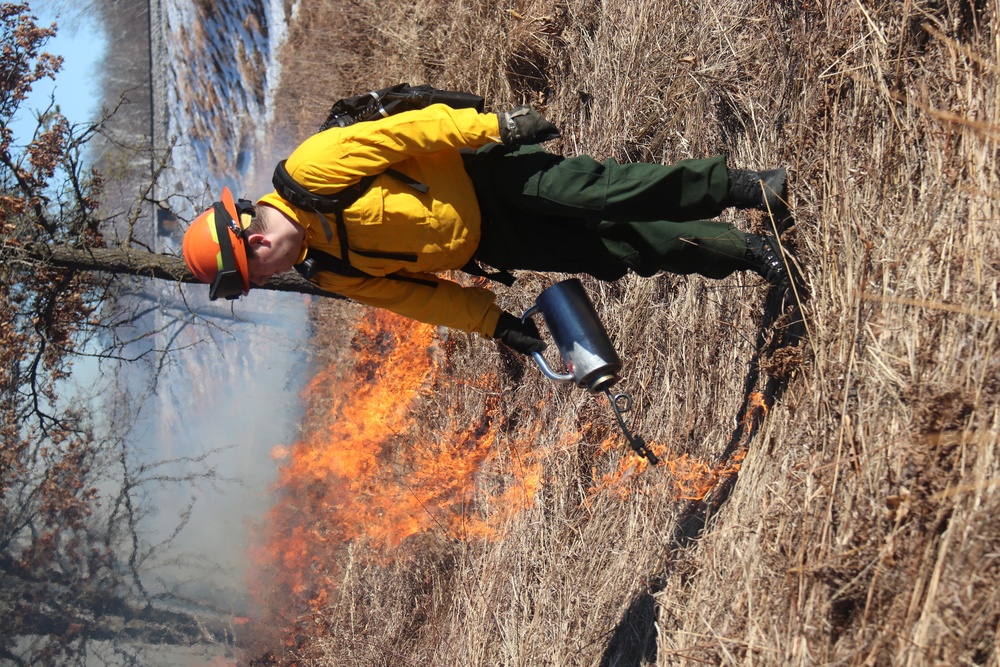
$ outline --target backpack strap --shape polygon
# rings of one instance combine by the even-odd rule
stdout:
[[[282,160],[277,165],[273,174],[272,183],[276,190],[286,201],[299,208],[315,212],[319,217],[327,242],[332,241],[333,233],[326,215],[333,214],[336,220],[338,241],[345,256],[350,252],[367,256],[403,259],[412,262],[415,255],[392,254],[367,254],[363,251],[356,251],[351,248],[348,242],[346,226],[343,221],[343,211],[357,201],[371,186],[378,175],[368,176],[334,194],[328,195],[314,193],[303,186],[290,175],[285,165],[286,161]],[[429,190],[428,186],[394,169],[387,169],[384,173],[389,175],[422,194],[426,194]]]
[[[384,277],[390,279],[413,283],[431,287],[437,287],[438,283],[432,280],[428,280],[396,273],[383,276],[374,276],[354,267],[341,258],[311,247],[307,252],[306,259],[295,265],[295,269],[306,279],[311,280],[320,271],[326,271],[347,277],[370,278]]]
[[[343,211],[359,199],[369,188],[377,175],[369,176],[333,195],[315,194],[292,178],[282,160],[276,167],[271,181],[277,192],[287,201],[296,207],[314,212],[321,222],[327,242],[332,241],[333,233],[327,216],[331,214],[335,217],[338,239],[343,257],[338,257],[316,249],[309,249],[305,260],[294,267],[305,278],[310,279],[319,271],[327,271],[348,277],[377,278],[349,264],[349,253],[367,257],[414,262],[419,258],[416,253],[356,250],[350,247],[346,226],[343,220]],[[385,172],[423,194],[429,190],[427,186],[396,170],[390,169]],[[386,274],[387,278],[436,287],[437,282],[398,274]]]
[[[503,269],[496,271],[486,271],[474,257],[466,265],[462,267],[461,271],[471,275],[485,278],[492,281],[498,282],[508,287],[513,286],[516,281],[515,277],[508,269]]]
[[[332,213],[336,218],[338,240],[345,256],[350,250],[346,227],[343,223],[342,216],[343,211],[359,199],[374,181],[375,176],[369,176],[333,195],[323,195],[311,192],[291,177],[285,165],[286,161],[282,160],[277,164],[272,179],[272,183],[279,194],[287,201],[296,207],[316,213],[321,223],[327,242],[333,241],[333,233],[327,215]]]

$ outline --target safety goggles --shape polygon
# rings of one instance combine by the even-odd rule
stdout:
[[[213,205],[215,226],[222,260],[222,268],[215,276],[210,286],[209,297],[213,301],[221,297],[230,300],[238,298],[243,295],[244,279],[238,268],[234,248],[229,233],[230,229],[242,242],[245,242],[245,233],[243,227],[238,221],[234,220],[222,202],[215,202]],[[240,199],[236,204],[237,216],[241,218],[244,213],[253,214],[253,205],[249,200]]]

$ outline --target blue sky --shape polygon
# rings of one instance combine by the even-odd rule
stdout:
[[[26,141],[35,127],[35,113],[47,108],[53,95],[63,114],[71,124],[85,123],[95,119],[99,111],[99,87],[97,83],[99,63],[105,49],[106,39],[87,15],[76,15],[64,11],[59,15],[45,3],[31,3],[31,10],[40,26],[47,26],[57,22],[57,34],[46,43],[42,50],[64,57],[63,65],[55,80],[45,79],[35,83],[27,100],[23,103],[17,116],[11,124],[17,142]]]

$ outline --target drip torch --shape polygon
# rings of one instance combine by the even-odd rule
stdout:
[[[523,314],[522,322],[540,312],[549,330],[568,372],[560,373],[553,371],[541,353],[532,353],[533,358],[545,376],[554,381],[562,383],[573,383],[593,394],[603,393],[607,396],[620,428],[629,444],[638,455],[646,457],[653,466],[659,462],[642,437],[631,434],[622,415],[632,409],[632,398],[626,393],[612,394],[610,388],[619,378],[622,363],[593,305],[578,279],[569,279],[555,284],[542,291],[536,299],[536,303]]]

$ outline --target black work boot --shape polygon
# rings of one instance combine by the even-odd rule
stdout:
[[[742,209],[752,208],[770,212],[776,216],[783,216],[787,211],[787,174],[784,168],[763,171],[739,170],[729,170],[729,206]]]
[[[776,237],[768,235],[748,235],[745,258],[751,268],[770,284],[778,286],[784,293],[791,289],[791,278]]]

